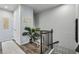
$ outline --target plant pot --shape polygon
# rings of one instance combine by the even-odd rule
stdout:
[[[30,39],[29,43],[33,43],[32,39]]]

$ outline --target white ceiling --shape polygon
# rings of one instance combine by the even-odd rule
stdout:
[[[28,4],[28,6],[32,7],[36,13],[41,12],[47,9],[52,8],[53,8],[60,5],[61,4]]]
[[[53,8],[59,5],[60,4],[23,4],[26,6],[32,7],[36,13],[43,11],[50,8]],[[0,9],[4,9],[10,11],[14,11],[17,7],[19,5],[15,4],[0,4]],[[4,8],[7,6],[8,6],[8,8]]]
[[[3,9],[9,11],[14,11],[17,7],[19,5],[15,4],[0,4],[0,9]]]

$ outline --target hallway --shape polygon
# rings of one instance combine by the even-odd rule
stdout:
[[[0,4],[0,42],[2,42],[2,44],[0,44],[0,46],[1,48],[2,46],[2,49],[0,48],[0,53],[1,51],[2,50],[3,52],[2,53],[7,54],[5,53],[10,53],[17,54],[15,53],[19,54],[24,52],[20,49],[19,48],[16,44],[11,41],[13,39],[15,40],[18,45],[23,46],[25,44],[24,48],[26,51],[27,47],[32,47],[27,50],[33,50],[32,46],[33,47],[35,47],[31,45],[29,46],[30,41],[31,41],[35,44],[41,46],[39,47],[44,46],[47,46],[49,51],[49,45],[56,46],[52,43],[59,41],[59,42],[56,47],[52,47],[51,50],[55,48],[55,50],[53,50],[57,53],[68,54],[75,54],[75,51],[78,45],[78,39],[79,41],[78,37],[79,37],[78,33],[79,23],[78,23],[79,21],[76,22],[76,19],[79,19],[79,4]],[[44,29],[44,33],[42,36],[42,33],[41,33]],[[41,44],[46,44],[43,46],[44,45]],[[35,50],[36,46],[34,49]],[[23,34],[24,32],[24,36]],[[60,51],[58,51],[59,49]],[[55,51],[57,51],[59,52],[57,52]],[[50,33],[52,34],[49,34]],[[41,49],[42,51],[42,48]]]

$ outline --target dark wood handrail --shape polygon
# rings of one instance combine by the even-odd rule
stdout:
[[[49,46],[53,44],[58,44],[60,42],[58,41],[54,42],[53,43],[48,45]]]

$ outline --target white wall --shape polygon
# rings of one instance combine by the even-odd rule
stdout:
[[[14,32],[14,38],[18,44],[21,44],[20,37],[20,15],[21,9],[20,11],[21,7],[19,5],[18,8],[15,10],[13,16],[14,14],[14,20],[13,24],[14,30],[13,28]]]
[[[34,16],[34,26],[37,28],[39,28],[39,16],[40,15],[36,14]]]
[[[41,29],[45,29],[50,30],[52,27],[54,31],[53,35],[54,33],[54,36],[53,37],[54,41],[59,41],[59,45],[64,47],[67,48],[71,49],[75,49],[76,45],[75,40],[75,5],[63,5],[58,7],[57,7],[53,9],[50,9],[39,14],[37,15],[39,16],[37,20],[39,21],[39,25],[38,25]]]
[[[13,22],[12,24],[13,20],[13,16],[11,12],[4,10],[0,9],[0,42],[8,40],[11,40],[13,37],[13,29],[12,31],[13,27]],[[9,19],[9,28],[8,29],[4,29],[3,26],[3,18],[6,17]]]
[[[77,4],[76,7],[77,10],[76,11],[77,16],[78,20],[78,45],[79,43],[79,4]]]
[[[29,27],[33,27],[34,23],[33,25],[33,9],[27,6],[21,5],[21,28],[20,26],[21,32],[20,31],[21,37],[21,44],[24,44],[29,42],[29,38],[25,36],[22,36],[22,33],[26,31],[24,30],[25,26]],[[25,17],[26,23],[24,20]],[[26,21],[29,20],[29,22]]]
[[[19,5],[19,6],[14,12],[14,39],[15,39],[17,43],[22,44],[28,43],[29,42],[29,38],[25,36],[22,36],[22,33],[26,31],[23,29],[26,27],[24,26],[33,27],[33,9],[29,7],[23,5]],[[28,26],[27,22],[25,23],[24,19],[27,21],[27,16],[28,17],[30,18],[30,22],[28,22],[29,24]],[[25,18],[26,18],[26,19],[25,19]]]

